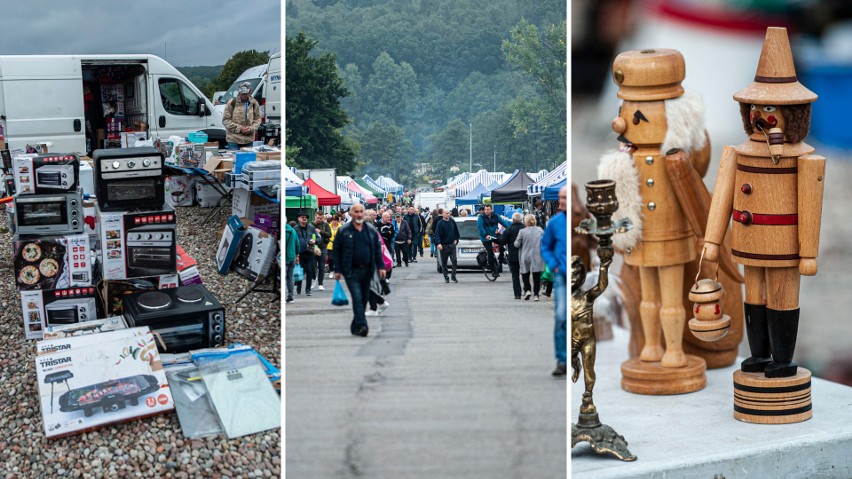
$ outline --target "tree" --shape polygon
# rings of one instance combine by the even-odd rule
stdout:
[[[354,168],[357,145],[350,139],[344,138],[340,131],[349,121],[347,114],[340,108],[340,100],[349,94],[339,75],[334,55],[330,53],[314,56],[310,54],[318,42],[300,33],[295,37],[287,37],[286,42],[286,58],[287,72],[285,76],[286,100],[286,127],[287,146],[300,148],[293,165],[304,168],[336,168],[340,174],[350,174]]]
[[[364,88],[363,98],[366,116],[375,121],[391,121],[399,125],[404,123],[416,99],[419,89],[416,75],[411,65],[405,62],[397,64],[389,54],[382,52],[373,63],[372,72],[367,83]]]
[[[386,175],[396,178],[400,177],[411,170],[412,143],[405,137],[403,130],[395,125],[378,122],[374,122],[359,136],[361,148],[358,157],[359,163],[363,165],[363,171],[371,176]]]
[[[241,51],[236,53],[226,62],[218,76],[213,83],[213,91],[217,91],[226,90],[243,72],[252,67],[263,64],[268,64],[270,56],[268,51],[264,51],[260,52],[252,49],[252,50]]]
[[[456,119],[446,125],[444,129],[430,138],[431,142],[430,161],[432,171],[442,176],[446,176],[452,167],[457,167],[462,171],[468,170],[469,156],[469,126],[460,120]]]

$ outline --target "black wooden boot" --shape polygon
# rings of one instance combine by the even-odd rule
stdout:
[[[779,311],[768,309],[769,333],[773,361],[765,369],[765,375],[770,378],[789,377],[796,375],[798,366],[792,362],[796,342],[799,317],[799,309],[787,311]]]
[[[751,356],[741,363],[741,370],[744,372],[756,373],[763,372],[766,367],[770,364],[771,360],[770,342],[767,319],[767,310],[766,305],[756,305],[744,303],[745,323],[747,335]]]

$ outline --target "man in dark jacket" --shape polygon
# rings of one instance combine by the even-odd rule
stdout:
[[[449,283],[447,260],[450,259],[452,264],[452,281],[458,283],[456,276],[457,262],[456,247],[460,238],[459,230],[455,220],[451,218],[451,213],[448,209],[443,211],[443,219],[439,221],[435,227],[435,239],[440,256],[443,275],[446,283]]]
[[[325,268],[328,252],[327,247],[332,235],[330,224],[325,219],[325,214],[320,210],[316,210],[314,225],[319,235],[317,241],[317,246],[320,248],[321,256],[315,256],[316,263],[317,290],[324,291],[323,282],[325,274]]]
[[[524,227],[521,213],[515,212],[512,217],[512,223],[503,234],[501,243],[508,248],[508,258],[509,266],[512,278],[512,283],[515,299],[520,300],[522,292],[520,278],[520,273],[519,250],[514,245],[516,239],[519,233]]]
[[[493,243],[497,238],[497,231],[499,224],[507,228],[511,226],[511,222],[506,218],[494,213],[491,205],[485,205],[484,209],[484,213],[477,218],[477,226],[481,242],[485,248],[488,259],[488,265],[490,269],[495,277],[499,275],[498,265],[493,250]]]
[[[409,245],[409,256],[410,262],[417,262],[416,258],[418,249],[417,245],[419,240],[422,240],[422,236],[425,226],[423,219],[416,211],[414,206],[410,206],[408,209],[408,213],[404,215],[404,220],[408,225],[411,232],[411,242]]]
[[[403,219],[402,215],[398,214],[396,216],[397,222],[396,220],[397,231],[394,242],[394,248],[396,253],[397,267],[401,266],[403,261],[408,268],[410,247],[412,240],[411,230],[407,222]]]
[[[295,228],[299,242],[299,264],[301,264],[304,270],[305,276],[306,295],[311,297],[311,288],[312,282],[315,276],[316,257],[314,253],[314,248],[318,241],[319,234],[314,226],[308,223],[308,214],[307,210],[300,210],[297,217],[298,222]],[[297,294],[301,294],[301,281],[296,284]]]
[[[394,239],[396,232],[393,223],[391,213],[387,211],[382,214],[381,221],[378,228],[380,234],[383,238],[392,258],[394,254]]]
[[[547,216],[543,208],[543,203],[541,199],[537,199],[535,202],[535,208],[533,212],[536,219],[536,223],[540,228],[545,229],[546,228]]]
[[[385,278],[386,272],[381,251],[381,244],[376,229],[364,219],[364,205],[356,204],[350,210],[353,220],[340,228],[336,234],[333,249],[335,279],[345,278],[346,283],[350,293],[354,316],[350,328],[351,334],[366,337],[369,329],[365,313],[370,291],[370,284],[374,274],[377,270],[380,278]]]

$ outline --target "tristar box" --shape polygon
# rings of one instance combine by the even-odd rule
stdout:
[[[123,300],[124,296],[138,292],[151,291],[178,287],[179,283],[179,278],[177,274],[159,276],[144,278],[137,278],[125,280],[117,280],[103,281],[101,287],[101,293],[104,300],[105,317],[123,315]]]
[[[215,258],[217,269],[221,274],[227,274],[240,246],[240,242],[245,231],[245,227],[238,216],[232,216],[228,219],[224,229]]]
[[[232,269],[252,281],[256,281],[260,277],[265,277],[268,273],[274,261],[277,248],[276,247],[277,242],[275,238],[255,227],[248,227],[242,236],[238,251],[233,261]]]
[[[75,335],[62,335],[36,342],[36,354],[39,355],[49,354],[55,352],[72,350],[75,347],[83,347],[93,344],[131,337],[137,337],[148,333],[148,328],[138,328],[124,328],[106,332],[99,334]]]
[[[84,287],[42,291],[34,290],[21,292],[21,307],[23,315],[26,339],[42,339],[45,330],[55,326],[73,326],[81,322],[95,319],[100,315],[98,306],[101,302],[95,287]]]
[[[129,211],[106,212],[97,209],[97,220],[101,243],[101,258],[104,280],[112,280],[156,276],[176,273],[176,238],[177,234],[175,213],[173,208],[167,205],[163,209],[155,211]]]
[[[49,154],[45,155],[28,154],[12,156],[12,169],[17,195],[43,194],[73,192],[77,190],[79,183],[79,158],[73,154]]]
[[[174,404],[155,343],[154,335],[150,331],[142,335],[108,341],[101,336],[115,334],[109,333],[70,338],[73,348],[35,357],[35,362],[44,432],[47,439],[70,435],[113,423],[122,422],[163,413],[174,410]],[[78,347],[77,342],[94,336],[102,341]]]
[[[197,263],[179,244],[177,247],[177,266],[180,283],[183,286],[194,284],[203,284],[197,267]]]
[[[27,240],[16,237],[13,243],[13,265],[17,291],[64,289],[74,287],[93,286],[94,280],[89,238],[87,234],[78,235],[52,236]]]
[[[65,338],[75,336],[81,336],[120,330],[128,327],[122,315],[114,317],[84,321],[76,324],[66,325],[48,326],[44,331],[44,339],[49,340]]]
[[[184,206],[192,206],[195,195],[195,180],[192,176],[186,175],[169,175],[164,178],[164,187],[166,203],[173,207]]]

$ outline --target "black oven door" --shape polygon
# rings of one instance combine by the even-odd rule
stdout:
[[[177,324],[174,323],[157,326],[150,326],[152,331],[159,335],[166,347],[163,349],[159,339],[156,340],[159,351],[166,353],[181,353],[204,348],[210,347],[209,340],[209,333],[204,322],[194,321]]]
[[[102,203],[102,209],[118,209],[126,207],[133,208],[157,208],[163,205],[165,200],[162,175],[121,180],[116,179],[110,180],[100,180],[104,183],[105,191],[98,191],[98,194],[106,197],[102,200],[100,195],[97,200]]]
[[[168,274],[174,274],[176,270],[176,256],[175,249],[170,247],[132,247],[128,246],[128,271],[131,275],[140,277],[161,275]]]
[[[79,322],[78,311],[76,307],[68,307],[70,308],[54,309],[47,309],[46,313],[47,315],[47,321],[48,325],[62,325],[75,324]]]
[[[64,225],[68,223],[68,215],[67,204],[64,197],[59,201],[48,201],[36,203],[32,203],[28,201],[20,201],[15,204],[17,219],[19,227],[52,226]]]
[[[36,171],[37,182],[37,186],[58,187],[62,186],[62,176],[61,172],[57,171],[45,172],[40,171]]]

